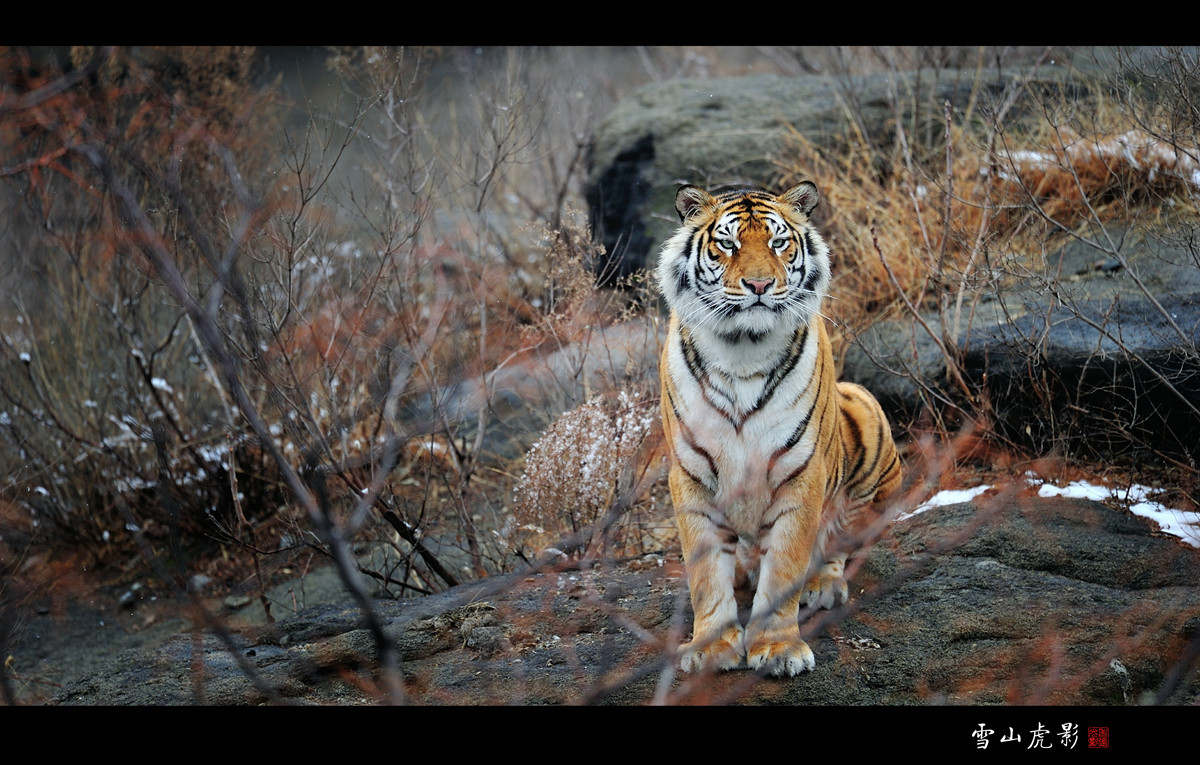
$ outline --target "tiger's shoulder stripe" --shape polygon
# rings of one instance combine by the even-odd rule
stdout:
[[[703,396],[714,409],[736,426],[740,426],[740,421],[735,415],[736,402],[731,398],[727,391],[714,384],[709,368],[702,355],[692,341],[686,329],[681,329],[677,336],[687,369]]]
[[[797,398],[802,400],[815,381],[817,388],[816,392],[808,409],[804,411],[792,432],[772,456],[771,466],[781,457],[794,448],[808,431],[813,414],[821,401],[824,381],[819,375],[812,375]]]
[[[789,348],[788,352],[778,365],[772,368],[762,392],[752,407],[755,411],[761,410],[764,405],[768,403],[776,391],[789,375],[796,371],[805,352],[809,338],[808,327],[804,326],[797,328],[795,340]]]
[[[679,435],[685,445],[703,459],[707,466],[712,477],[707,481],[698,476],[681,464],[681,467],[693,481],[703,485],[715,485],[719,479],[719,469],[712,455],[694,438],[686,420],[682,415],[676,401],[673,387],[664,387],[664,406],[669,405],[674,415],[674,420],[677,424]],[[672,448],[673,454],[676,449]]]

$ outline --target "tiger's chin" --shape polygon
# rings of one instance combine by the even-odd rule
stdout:
[[[713,330],[715,334],[723,336],[727,341],[731,338],[756,342],[773,335],[791,335],[798,323],[794,316],[785,312],[780,308],[761,304],[737,308],[718,321],[713,321],[712,325],[720,328]]]

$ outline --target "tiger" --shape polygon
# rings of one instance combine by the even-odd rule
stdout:
[[[660,358],[661,412],[670,460],[668,478],[694,615],[692,639],[678,648],[681,670],[749,668],[766,675],[791,677],[816,667],[813,652],[800,636],[798,616],[801,603],[828,608],[847,600],[846,554],[824,555],[829,539],[868,514],[858,511],[895,493],[901,481],[901,465],[888,420],[876,399],[861,385],[835,381],[834,363],[821,306],[830,282],[830,250],[808,218],[820,200],[816,185],[806,180],[778,196],[758,188],[711,193],[689,183],[678,190],[674,204],[682,225],[663,245],[654,276],[670,313],[668,333]],[[746,624],[740,622],[734,589],[754,591]]]

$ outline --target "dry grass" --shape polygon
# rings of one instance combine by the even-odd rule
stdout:
[[[793,137],[795,154],[785,163],[783,185],[804,178],[821,177],[828,210],[818,218],[835,257],[830,312],[837,322],[859,329],[874,321],[903,313],[903,303],[889,271],[915,306],[928,307],[964,291],[975,293],[995,284],[984,258],[985,250],[1032,252],[1029,261],[1005,264],[1012,270],[1032,269],[1047,237],[1046,220],[1061,230],[1071,230],[1089,221],[1110,222],[1126,218],[1134,207],[1140,215],[1158,216],[1177,203],[1191,207],[1200,182],[1193,150],[1174,148],[1144,132],[1115,125],[1086,139],[1068,127],[1046,131],[1023,148],[988,151],[954,129],[958,148],[949,172],[935,178],[900,171],[880,181],[873,163],[862,161],[862,154],[834,160],[798,135]]]

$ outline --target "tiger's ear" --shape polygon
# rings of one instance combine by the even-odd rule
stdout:
[[[808,216],[820,200],[819,192],[813,182],[805,181],[788,190],[780,198],[785,202],[791,204]]]
[[[675,202],[675,206],[680,218],[681,222],[686,222],[688,218],[704,208],[716,203],[716,199],[703,189],[693,185],[685,184],[678,190]]]

